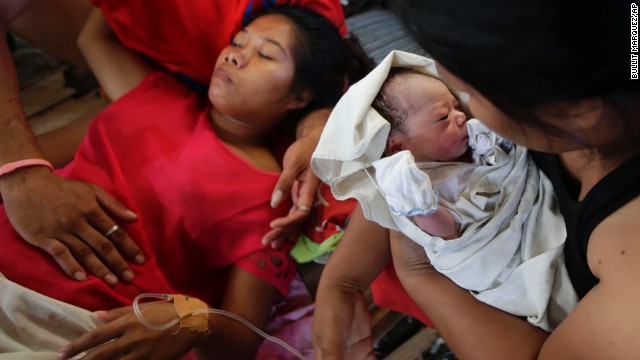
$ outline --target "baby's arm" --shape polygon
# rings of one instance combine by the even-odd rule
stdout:
[[[459,237],[459,234],[456,222],[450,212],[441,206],[433,213],[428,215],[417,215],[413,217],[418,227],[430,235],[440,237],[446,240],[454,239]]]
[[[112,100],[115,100],[137,86],[147,74],[154,70],[153,64],[140,54],[124,46],[116,36],[100,10],[95,8],[90,15],[78,38],[78,45],[107,96]]]

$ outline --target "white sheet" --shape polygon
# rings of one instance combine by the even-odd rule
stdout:
[[[43,360],[52,360],[57,359],[57,353],[71,341],[98,325],[97,321],[93,319],[91,312],[53,299],[25,288],[7,279],[0,272],[0,360],[22,360],[26,359]],[[84,354],[80,354],[74,358],[79,358]]]

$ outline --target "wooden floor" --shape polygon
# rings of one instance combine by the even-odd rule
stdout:
[[[92,76],[88,72],[73,68],[68,65],[61,63],[31,48],[22,42],[14,53],[14,59],[18,69],[21,85],[21,96],[28,121],[37,135],[45,134],[72,123],[78,119],[92,117],[109,104],[108,100],[99,95],[98,89]],[[425,327],[387,356],[382,358],[393,360],[403,360],[422,359],[421,354],[428,350],[439,336],[435,330]],[[372,304],[371,307],[374,341],[378,340],[395,327],[404,315],[377,307]],[[317,283],[322,267],[317,266],[305,270],[312,284]]]

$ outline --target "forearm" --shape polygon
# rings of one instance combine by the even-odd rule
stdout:
[[[434,270],[418,275],[401,277],[404,287],[436,327],[456,355],[461,358],[486,359],[504,358],[515,359],[535,359],[549,334],[523,320],[476,300],[470,292],[459,287],[443,275]],[[396,268],[400,273],[404,270]]]
[[[321,336],[325,342],[323,347],[331,347],[338,346],[347,337],[340,335],[352,327],[353,306],[363,294],[390,259],[390,251],[388,231],[376,224],[366,220],[358,204],[352,215],[351,220],[340,242],[323,271],[319,284],[316,300],[316,313],[322,321],[322,327],[318,327],[317,331],[322,332]]]
[[[270,312],[277,294],[276,288],[272,285],[252,274],[236,266],[232,266],[224,293],[224,298],[219,308],[241,317],[260,329],[265,330],[268,323]],[[209,314],[209,327],[213,332],[200,342],[196,351],[201,359],[253,359],[263,338],[245,325],[235,320],[222,315]]]
[[[369,222],[364,218],[361,208],[357,206],[343,237],[324,270],[320,282],[316,299],[316,306],[313,324],[313,340],[317,358],[326,359],[351,358],[355,353],[368,354],[372,349],[370,314],[363,293],[388,262],[390,257],[388,230]]]
[[[19,160],[31,158],[43,158],[43,154],[38,147],[35,138],[27,121],[25,116],[20,98],[19,84],[11,54],[6,41],[6,27],[3,27],[0,33],[0,165]],[[0,191],[1,193],[11,177],[9,176],[3,176],[0,180]]]
[[[2,104],[0,108],[0,165],[19,160],[31,158],[43,158],[43,155],[38,146],[32,131],[27,121],[21,105],[20,99],[17,93],[12,95],[4,92],[0,97]],[[0,83],[6,79],[0,78]],[[6,64],[0,64],[2,68]]]
[[[350,221],[340,242],[323,271],[320,281],[320,288],[327,286],[360,291],[364,291],[387,264],[391,256],[388,230],[365,219],[361,206],[357,205],[352,213]]]
[[[245,359],[249,360],[254,358],[257,351],[263,339],[260,335],[250,329],[245,325],[235,320],[219,315],[212,315],[209,317],[214,317],[210,322],[211,333],[201,340],[195,350],[198,358],[203,360],[214,359]]]
[[[153,65],[140,54],[124,46],[112,30],[100,10],[95,8],[90,15],[78,38],[78,46],[82,52],[104,91],[111,100],[115,100],[137,86],[147,74],[153,70]]]
[[[79,67],[86,68],[87,63],[77,47],[76,42],[77,37],[93,7],[91,1],[81,0],[29,0],[31,4],[16,20],[11,23],[10,31],[40,50],[41,50],[57,59],[63,60]],[[24,0],[7,0],[20,2]]]
[[[328,119],[332,109],[328,108],[324,108],[322,109],[318,109],[308,114],[302,119],[301,119],[297,125],[296,132],[296,137],[299,139],[306,136],[315,135],[319,138],[320,135]]]

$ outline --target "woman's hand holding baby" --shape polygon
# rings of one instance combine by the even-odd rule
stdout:
[[[420,287],[423,284],[420,279],[427,275],[440,274],[433,267],[425,252],[423,247],[400,232],[394,231],[390,231],[390,243],[392,256],[395,269],[398,277],[409,294],[412,295],[412,288],[416,286]]]

